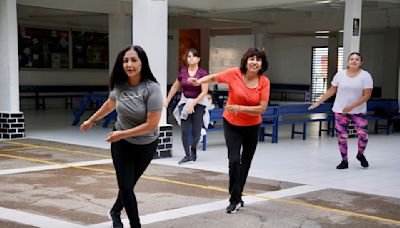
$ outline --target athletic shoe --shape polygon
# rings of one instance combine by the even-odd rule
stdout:
[[[179,165],[192,161],[192,160],[189,156],[185,156],[183,159],[178,162]]]
[[[363,154],[359,154],[355,157],[361,162],[361,166],[366,168],[367,167],[369,166],[368,162]]]
[[[241,203],[230,203],[230,204],[226,209],[226,213],[232,214],[236,213],[239,208],[241,207]]]
[[[119,212],[115,212],[111,210],[110,209],[107,213],[107,217],[112,221],[112,227],[117,228],[123,228],[123,224],[121,220],[121,213]]]
[[[243,206],[244,208],[244,201],[243,200],[239,200],[241,201],[239,202],[242,208]]]
[[[335,168],[338,169],[347,169],[348,167],[348,161],[342,160],[342,162]]]

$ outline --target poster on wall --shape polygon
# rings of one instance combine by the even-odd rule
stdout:
[[[360,30],[360,19],[358,18],[353,18],[353,36],[359,36]]]
[[[184,56],[186,52],[189,48],[194,48],[198,50],[200,54],[200,29],[181,29],[179,32],[179,68],[185,66],[185,61]]]
[[[107,69],[109,64],[108,59],[108,34],[106,33],[91,32],[81,31],[72,31],[73,53],[73,67],[76,68],[102,69]]]
[[[18,46],[19,66],[22,68],[69,68],[69,51],[68,43],[69,35],[68,31],[51,29],[34,28],[30,28],[22,26],[18,26]]]
[[[209,73],[212,74],[223,71],[229,68],[234,67],[239,67],[242,56],[245,51],[249,48],[255,46],[255,39],[254,35],[228,35],[226,36],[215,36],[210,38],[210,45],[209,68]],[[228,85],[221,83],[211,83],[210,88],[224,91],[228,89]]]

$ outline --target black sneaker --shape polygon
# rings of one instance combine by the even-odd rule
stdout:
[[[193,162],[197,160],[197,156],[193,156],[192,159]]]
[[[239,208],[241,207],[241,203],[230,203],[230,204],[226,209],[226,213],[232,214],[236,213]]]
[[[359,154],[355,157],[361,162],[361,166],[366,168],[367,166],[368,168],[369,164],[364,155],[363,154]]]
[[[342,160],[342,162],[335,168],[338,169],[347,169],[348,167],[348,161]]]
[[[239,202],[242,208],[243,206],[244,208],[244,201],[243,200],[239,200],[241,201]]]
[[[189,157],[187,156],[186,155],[183,159],[178,162],[179,165],[192,161],[193,160]]]
[[[121,220],[121,213],[119,212],[115,212],[111,210],[110,209],[107,213],[107,217],[112,221],[112,227],[117,228],[123,228],[123,224]]]

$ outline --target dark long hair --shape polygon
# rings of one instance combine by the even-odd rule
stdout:
[[[121,85],[127,82],[128,82],[128,77],[123,68],[123,59],[126,52],[130,50],[134,50],[137,53],[142,65],[141,72],[141,82],[146,81],[153,81],[158,83],[151,70],[149,65],[148,58],[143,48],[137,45],[131,45],[121,50],[118,55],[111,74],[109,86],[111,91],[117,85]]]
[[[185,53],[183,57],[184,63],[186,67],[188,66],[187,59],[189,53],[191,53],[194,55],[192,56],[199,57],[200,57],[200,55],[199,51],[195,48],[189,48]]]
[[[245,74],[247,70],[246,66],[247,64],[247,60],[251,57],[255,56],[256,58],[260,58],[262,62],[262,64],[261,68],[258,72],[259,75],[263,74],[268,68],[268,63],[267,58],[264,51],[256,49],[257,48],[249,48],[243,55],[241,61],[240,68],[241,72]]]

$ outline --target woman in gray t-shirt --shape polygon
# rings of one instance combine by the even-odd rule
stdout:
[[[96,121],[101,119],[114,110],[116,110],[118,117],[113,131],[108,134],[106,140],[111,143],[111,150],[113,162],[115,168],[119,191],[118,196],[114,205],[107,215],[113,221],[113,227],[122,227],[121,217],[121,212],[124,207],[130,221],[131,227],[140,227],[140,222],[137,205],[136,197],[133,191],[135,185],[142,174],[150,163],[156,151],[158,143],[158,126],[163,106],[161,89],[150,69],[147,56],[143,49],[139,46],[129,46],[119,53],[110,78],[110,87],[111,91],[108,100],[89,119],[82,123],[80,127],[82,131],[87,131],[93,126]]]

